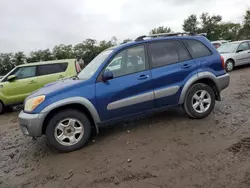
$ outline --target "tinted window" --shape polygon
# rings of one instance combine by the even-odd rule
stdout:
[[[198,58],[211,55],[212,54],[208,48],[202,43],[196,40],[183,40],[184,43],[190,52],[193,57],[194,58]]]
[[[67,68],[68,64],[69,63],[57,63],[59,64],[55,64],[39,65],[38,68],[38,74],[39,76],[43,75],[54,74],[62,72],[65,72]]]
[[[188,53],[185,49],[180,42],[176,41],[165,41],[167,42],[150,43],[149,45],[150,59],[151,57],[152,66],[153,68],[163,66],[174,63],[179,62],[185,61],[190,59],[190,57]]]
[[[222,45],[219,43],[213,43],[213,44],[215,48],[218,48]]]
[[[26,78],[35,77],[36,75],[36,67],[34,66],[30,67],[21,67],[17,69],[16,68],[16,72],[15,70],[11,75],[15,75],[17,78],[18,79],[22,79]]]
[[[237,51],[242,51],[249,50],[249,46],[247,42],[244,42],[239,45],[241,46],[239,46]]]
[[[117,54],[112,60],[106,68],[105,70],[109,69],[110,70],[113,72],[114,78],[142,71],[146,69],[146,65],[145,56],[144,46],[139,46],[137,47],[133,47],[129,49],[127,49]]]

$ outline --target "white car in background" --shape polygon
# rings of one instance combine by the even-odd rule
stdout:
[[[213,47],[218,48],[222,45],[230,42],[231,41],[223,40],[220,40],[216,41],[211,41],[211,43],[215,46]]]
[[[227,72],[229,72],[233,70],[235,66],[243,65],[245,64],[249,64],[250,62],[250,40],[246,40],[242,41],[237,41],[224,44],[217,49],[224,59],[225,61],[225,67]]]

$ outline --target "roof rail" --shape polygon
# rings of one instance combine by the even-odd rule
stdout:
[[[205,36],[208,34],[206,33],[201,33],[197,34],[192,32],[179,32],[173,33],[174,32],[170,33],[165,33],[153,34],[140,36],[134,40],[136,41],[140,41],[145,40],[143,39],[147,37],[150,38],[164,37],[173,36]]]

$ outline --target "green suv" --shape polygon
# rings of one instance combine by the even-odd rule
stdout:
[[[68,60],[60,60],[41,62],[25,64],[16,67],[7,74],[2,78],[0,80],[0,113],[3,113],[5,107],[17,105],[22,103],[26,97],[34,91],[42,87],[47,84],[61,79],[73,77],[77,75],[81,70],[80,66],[75,59],[70,59]]]

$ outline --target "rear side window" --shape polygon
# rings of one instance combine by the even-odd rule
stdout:
[[[65,72],[67,68],[68,64],[69,63],[56,63],[58,64],[54,64],[40,65],[38,67],[38,75],[40,76],[45,75],[54,74],[62,72]]]
[[[149,52],[153,68],[164,66],[175,63],[185,61],[192,59],[191,58],[188,53],[185,49],[180,42],[176,41],[163,41],[165,42],[150,43],[149,46]]]
[[[189,39],[187,40],[182,40],[185,45],[186,46],[193,57],[194,58],[198,58],[208,56],[212,54],[210,50],[202,43],[201,42],[196,40]]]
[[[213,44],[215,48],[218,48],[222,45],[219,43],[213,43]]]

